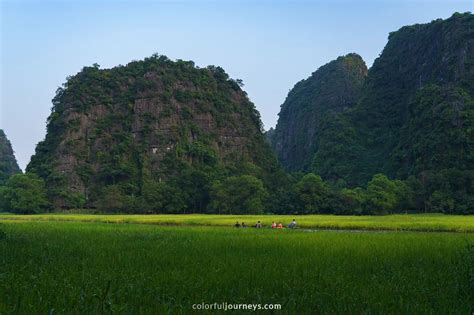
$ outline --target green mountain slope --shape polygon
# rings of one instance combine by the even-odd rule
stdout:
[[[326,120],[343,111],[355,105],[360,93],[361,87],[367,73],[367,68],[361,57],[355,54],[350,54],[339,58],[321,67],[308,78],[297,83],[289,93],[281,108],[277,125],[274,131],[270,131],[267,136],[270,140],[282,165],[290,171],[309,171],[314,154],[318,151],[322,127]]]
[[[301,93],[301,87],[309,84],[298,83],[290,93],[282,108],[278,125],[268,136],[276,150],[281,161],[290,170],[311,170],[321,175],[324,179],[350,186],[365,186],[375,173],[383,173],[391,178],[410,179],[412,184],[416,182],[418,203],[426,210],[467,212],[474,211],[474,113],[474,15],[470,13],[456,14],[445,20],[438,19],[430,23],[407,26],[389,35],[389,40],[380,57],[376,59],[362,85],[356,84],[358,88],[352,105],[332,112],[321,113],[322,105],[314,106],[315,95],[325,87],[328,81],[313,81],[315,85],[310,88],[311,93]],[[330,86],[344,95],[344,89],[338,88],[338,82],[345,80],[344,73],[339,73]],[[283,135],[293,134],[292,141],[282,141]],[[334,105],[326,100],[324,104]]]
[[[10,141],[7,138],[3,130],[0,128],[0,185],[5,183],[10,176],[21,172],[16,160],[14,154]]]
[[[252,174],[266,181],[268,177],[278,166],[275,158],[263,135],[259,113],[242,90],[239,81],[231,80],[221,67],[196,68],[194,63],[180,60],[174,62],[163,56],[155,55],[142,61],[133,61],[127,65],[101,71],[98,66],[86,67],[79,73],[69,78],[53,100],[53,110],[48,120],[46,140],[39,143],[27,169],[45,179],[48,189],[56,207],[74,207],[77,203],[92,206],[100,201],[107,202],[106,194],[117,195],[126,200],[142,195],[151,188],[173,180],[181,192],[185,191],[183,185],[189,185],[191,190],[205,188],[213,179],[236,174]],[[204,211],[207,196],[190,202],[191,211]],[[190,191],[191,196],[183,197],[180,201],[198,196]],[[174,196],[179,193],[163,193],[169,196]]]
[[[447,20],[436,20],[430,23],[404,27],[390,34],[388,43],[382,53],[371,68],[358,106],[348,115],[358,132],[357,142],[364,148],[361,167],[353,170],[352,181],[358,183],[365,182],[374,172],[383,172],[393,177],[403,178],[429,170],[433,171],[447,168],[472,169],[474,164],[472,152],[473,137],[472,130],[473,116],[472,96],[474,92],[474,15],[467,14],[455,14]]]

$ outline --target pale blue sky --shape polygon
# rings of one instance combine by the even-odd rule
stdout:
[[[428,22],[437,18],[447,18],[454,12],[473,11],[473,1],[384,0],[362,1],[247,1],[243,0],[205,1],[97,1],[0,0],[1,19],[0,106],[0,124],[12,142],[20,167],[24,169],[34,151],[36,143],[44,138],[46,120],[56,88],[62,84],[67,76],[77,73],[82,67],[96,62],[105,68],[144,58],[156,52],[174,59],[194,60],[201,67],[212,64],[221,66],[234,78],[243,79],[246,90],[260,112],[266,129],[275,125],[280,106],[295,83],[307,77],[320,66],[337,57],[352,52],[359,53],[370,66],[386,44],[388,33],[405,25]]]

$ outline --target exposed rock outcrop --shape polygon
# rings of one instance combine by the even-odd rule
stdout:
[[[308,78],[297,83],[289,93],[285,101],[281,106],[279,117],[275,130],[271,132],[271,142],[282,165],[290,171],[309,171],[314,155],[318,149],[321,126],[328,115],[342,112],[354,106],[359,98],[362,85],[367,74],[367,68],[361,57],[356,54],[348,54],[333,61],[321,67]]]
[[[102,70],[97,66],[87,67],[67,81],[63,88],[59,89],[53,101],[53,111],[48,120],[48,132],[45,140],[39,144],[28,168],[45,179],[57,206],[68,207],[67,199],[72,195],[82,195],[91,203],[99,198],[102,187],[119,184],[130,195],[139,195],[144,180],[160,181],[177,176],[186,168],[205,168],[210,172],[217,169],[230,174],[243,171],[239,165],[252,164],[264,174],[276,166],[276,160],[262,133],[259,114],[237,81],[231,80],[221,67],[196,68],[192,62],[180,61],[174,62],[163,56],[154,56],[141,61],[134,61],[125,66]]]

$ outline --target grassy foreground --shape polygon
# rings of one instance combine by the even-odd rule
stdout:
[[[72,221],[106,223],[126,223],[198,226],[231,226],[237,221],[252,225],[259,220],[266,226],[270,225],[272,221],[281,222],[286,225],[294,218],[298,221],[298,226],[302,228],[327,229],[372,230],[390,230],[423,231],[474,232],[474,216],[445,215],[441,214],[408,214],[377,216],[346,216],[324,215],[304,215],[300,216],[282,215],[212,215],[200,214],[178,215],[107,215],[85,214],[51,214],[29,215],[0,214],[0,220],[53,221]]]
[[[194,303],[277,303],[282,305],[282,313],[301,314],[307,313],[382,314],[471,314],[474,309],[474,253],[472,249],[474,233],[407,233],[387,232],[381,233],[287,230],[152,226],[148,225],[116,225],[96,223],[64,222],[30,222],[9,220],[0,224],[0,229],[6,233],[0,239],[0,313],[38,314],[75,313],[86,314],[103,313],[136,314],[191,313]]]

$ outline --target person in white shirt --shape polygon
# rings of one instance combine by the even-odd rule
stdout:
[[[296,228],[297,224],[295,219],[293,219],[293,220],[288,226],[288,228]]]

